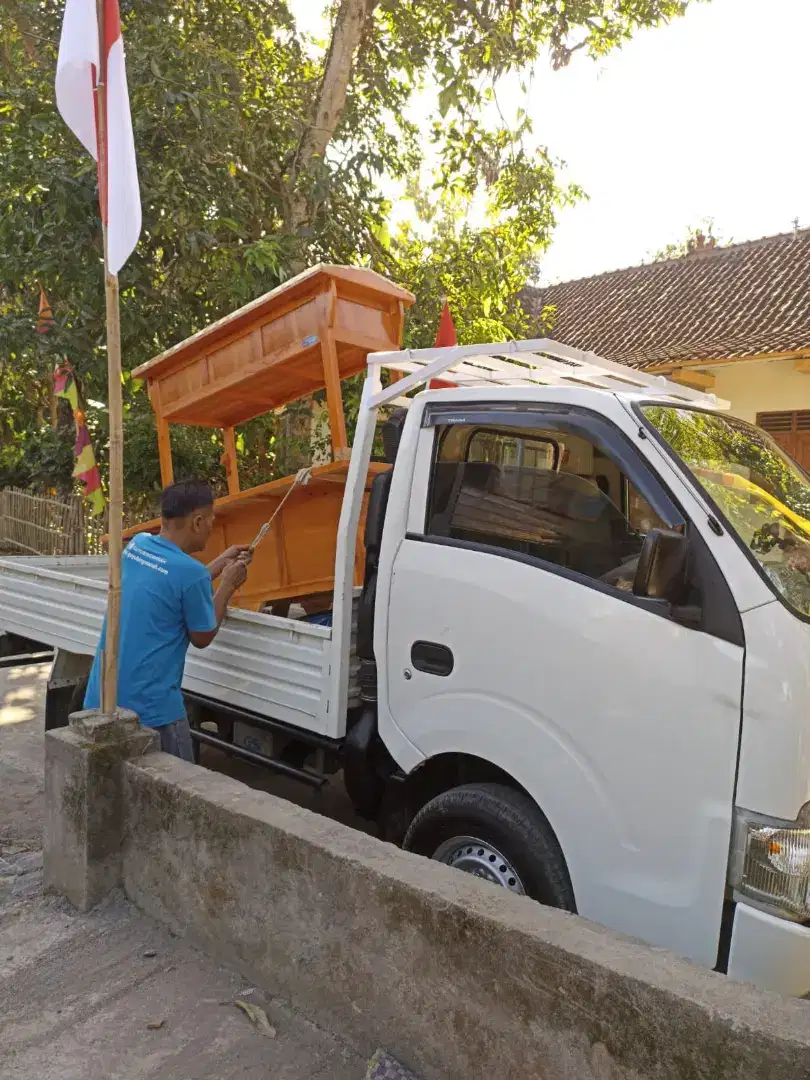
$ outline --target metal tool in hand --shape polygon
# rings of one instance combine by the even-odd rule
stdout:
[[[281,510],[288,497],[297,486],[304,486],[308,484],[311,478],[312,466],[299,469],[292,484],[278,505],[268,521],[263,524],[250,546],[251,554],[259,544],[266,536],[275,518]]]

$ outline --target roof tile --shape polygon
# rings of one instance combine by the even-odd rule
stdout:
[[[550,336],[564,343],[640,369],[667,361],[708,360],[810,349],[810,229],[803,230],[724,247],[706,248],[679,258],[637,266],[541,288],[527,288],[522,296],[530,312],[538,314],[545,305],[556,308]]]

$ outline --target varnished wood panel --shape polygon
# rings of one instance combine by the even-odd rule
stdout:
[[[345,276],[340,268],[324,268],[291,289],[280,289],[225,319],[138,370],[154,390],[153,398],[167,420],[213,427],[230,427],[324,388],[327,381],[321,358],[324,329],[331,328],[337,352],[339,378],[344,378],[362,369],[368,351],[397,349],[401,330],[400,306],[411,302],[411,295],[369,272],[357,270]]]
[[[235,606],[257,611],[264,602],[299,597],[333,590],[337,533],[347,470],[346,462],[319,467],[311,484],[295,489],[276,518],[273,526],[256,550],[247,581],[233,602]],[[250,544],[265,521],[269,520],[291,483],[285,479],[220,499],[215,502],[216,521],[209,544],[199,558],[206,565],[232,544]],[[391,466],[371,463],[356,545],[355,584],[362,584],[364,569],[364,551],[362,543],[367,495],[373,477]],[[125,536],[129,537],[140,531],[159,532],[161,521],[155,520],[126,531]]]

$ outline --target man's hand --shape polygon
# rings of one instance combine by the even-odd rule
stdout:
[[[191,643],[198,648],[206,648],[214,639],[227,610],[228,605],[234,594],[245,581],[247,577],[247,566],[250,561],[251,555],[248,547],[241,545],[235,545],[222,554],[208,568],[212,578],[220,576],[220,584],[214,596],[214,608],[216,620],[216,627],[213,631],[190,633]],[[214,573],[215,563],[222,564]]]
[[[249,545],[232,545],[226,549],[221,558],[227,562],[230,562],[236,559],[240,559],[249,564],[252,558],[252,552]]]
[[[247,577],[247,563],[242,557],[238,557],[226,565],[221,574],[221,588],[225,588],[234,592],[243,584]]]
[[[232,545],[209,564],[207,568],[211,576],[212,580],[216,580],[223,572],[227,566],[238,560],[242,562],[244,565],[248,565],[252,559],[252,553],[249,545]]]

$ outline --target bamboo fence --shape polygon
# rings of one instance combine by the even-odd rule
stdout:
[[[15,488],[0,489],[0,551],[7,550],[30,555],[51,556],[106,554],[106,544],[103,540],[107,533],[108,515],[106,508],[104,514],[91,516],[82,495],[74,494],[61,498],[48,497]],[[125,528],[159,516],[158,497],[155,493],[134,500],[134,505],[125,507],[123,523]]]
[[[0,545],[31,555],[55,556],[97,554],[102,552],[101,538],[105,531],[104,517],[92,518],[86,513],[84,501],[80,495],[71,495],[62,499],[41,496],[15,488],[0,489]]]

